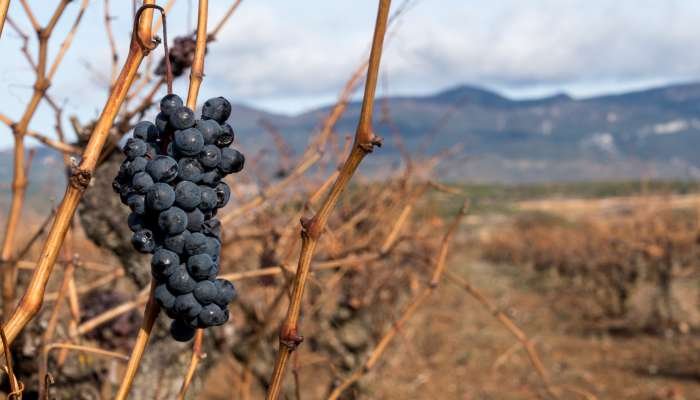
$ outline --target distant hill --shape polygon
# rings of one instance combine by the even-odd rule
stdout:
[[[650,178],[699,179],[700,172],[700,83],[689,83],[627,93],[578,99],[562,94],[538,99],[514,100],[485,89],[469,86],[458,86],[427,96],[403,96],[377,100],[375,130],[385,138],[385,145],[367,160],[374,166],[388,165],[398,161],[398,151],[392,139],[392,132],[399,132],[409,150],[418,151],[425,145],[425,152],[430,153],[453,147],[460,151],[440,173],[443,177],[465,181],[494,182],[540,182]],[[311,110],[294,116],[275,114],[236,104],[231,120],[241,145],[250,156],[264,149],[266,156],[262,159],[271,162],[278,157],[271,137],[258,122],[263,118],[277,129],[297,154],[303,150],[312,132],[327,113],[331,106]],[[33,190],[44,190],[41,185],[50,186],[63,181],[60,161],[52,151],[41,148],[35,159],[37,163],[32,169]],[[352,102],[335,130],[342,137],[353,132],[359,115],[360,102]],[[11,175],[11,151],[0,151],[0,182],[9,182]],[[389,109],[390,122],[384,121],[382,109]]]

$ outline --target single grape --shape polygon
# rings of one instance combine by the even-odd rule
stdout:
[[[166,115],[170,115],[177,109],[183,106],[183,100],[178,96],[174,94],[168,94],[162,98],[160,104],[160,108],[162,113]]]
[[[229,186],[223,182],[219,182],[215,188],[215,190],[217,197],[217,203],[216,208],[223,208],[228,202],[230,198],[230,194],[231,194]]]
[[[204,104],[202,108],[202,119],[206,120],[211,119],[215,120],[220,123],[224,123],[229,117],[231,113],[231,106],[230,102],[223,97],[215,97],[207,100]]]
[[[189,274],[186,269],[184,265],[178,266],[169,277],[167,282],[168,286],[172,293],[177,294],[183,294],[191,292],[196,287],[196,283]]]
[[[182,130],[193,127],[195,123],[195,116],[192,110],[184,106],[176,108],[170,115],[169,118],[169,122],[172,127],[177,130]]]
[[[178,174],[178,164],[174,159],[168,156],[160,155],[149,161],[146,170],[153,179],[154,181],[165,182],[169,182],[176,178]]]
[[[129,160],[132,160],[137,157],[142,157],[146,154],[148,146],[146,142],[140,139],[136,138],[129,138],[123,147],[123,151]]]
[[[164,233],[168,235],[175,235],[184,232],[187,226],[187,215],[183,210],[177,207],[172,207],[161,212],[158,218],[158,225],[162,231]]]
[[[209,210],[215,209],[218,202],[217,194],[214,189],[206,186],[200,186],[201,194],[201,201],[199,205],[199,208],[204,211]]]
[[[135,175],[136,173],[145,171],[148,163],[148,160],[144,157],[136,157],[132,160],[128,161],[123,164],[124,166],[126,163],[125,170],[126,175],[131,176]]]
[[[204,253],[210,255],[214,260],[218,259],[220,253],[221,247],[221,245],[220,241],[216,238],[212,237],[207,237],[206,247]]]
[[[154,298],[162,308],[167,309],[172,309],[175,303],[176,298],[168,289],[166,284],[162,283],[157,286],[154,291]]]
[[[142,216],[134,212],[129,214],[127,219],[128,225],[131,230],[135,232],[140,230],[147,229],[147,224],[146,219]]]
[[[175,192],[169,184],[160,182],[150,187],[146,192],[145,200],[147,208],[157,211],[161,211],[170,208],[175,203],[176,197]]]
[[[223,172],[227,174],[239,172],[243,169],[245,161],[243,154],[238,151],[234,149],[228,148],[223,148],[221,151],[221,159],[218,168]]]
[[[155,250],[155,243],[153,234],[151,230],[145,229],[135,231],[132,237],[132,243],[137,251],[144,253],[149,253]]]
[[[170,275],[174,270],[174,268],[180,265],[180,258],[175,252],[162,248],[155,251],[151,260],[151,268],[153,275],[159,279],[162,279]]]
[[[146,210],[145,201],[145,195],[131,194],[127,199],[127,204],[135,214],[145,214]]]
[[[193,292],[194,296],[200,304],[205,305],[212,303],[216,299],[218,292],[216,285],[212,281],[206,280],[198,282]]]
[[[186,323],[175,318],[171,324],[170,333],[174,340],[181,342],[186,342],[192,339],[195,333],[195,328],[191,327]]]
[[[136,138],[144,140],[149,142],[153,142],[157,139],[158,135],[158,130],[154,124],[148,121],[140,121],[134,126],[133,135]]]
[[[175,204],[185,210],[191,210],[197,207],[201,201],[201,191],[198,185],[190,181],[182,181],[175,186]]]
[[[230,281],[223,279],[217,279],[214,283],[217,288],[217,295],[213,302],[224,308],[235,298],[237,294],[234,285]]]
[[[222,124],[221,127],[222,131],[215,141],[215,145],[221,148],[224,148],[229,146],[234,142],[235,134],[231,126],[227,124]]]
[[[197,232],[201,231],[203,223],[204,223],[205,219],[204,215],[200,209],[196,208],[195,209],[187,213],[187,217],[188,221],[187,230],[193,232]]]
[[[179,130],[175,132],[174,139],[174,148],[177,152],[187,156],[197,156],[202,150],[204,146],[204,140],[200,131],[190,127],[189,129]]]
[[[187,268],[189,273],[191,277],[198,281],[207,279],[214,264],[211,257],[207,254],[198,254],[196,255],[190,256],[187,262]]]
[[[185,252],[189,255],[193,255],[202,254],[206,251],[207,247],[207,237],[199,232],[194,232],[189,235],[186,239],[184,246]]]
[[[176,314],[182,319],[189,320],[198,316],[202,309],[202,305],[197,301],[192,293],[187,293],[176,297],[174,307],[173,307]]]
[[[214,120],[197,120],[195,127],[201,132],[204,139],[205,144],[214,144],[222,131],[221,126]]]
[[[181,158],[178,162],[178,179],[190,181],[196,183],[200,181],[203,170],[201,165],[196,159],[190,158]]]
[[[210,144],[206,144],[199,155],[199,160],[202,166],[206,168],[214,168],[218,165],[221,158],[221,150],[217,146]]]
[[[226,315],[223,311],[218,305],[214,304],[208,304],[201,310],[198,317],[202,325],[207,327],[221,325],[226,322]]]
[[[153,186],[154,182],[150,175],[145,172],[138,172],[133,176],[132,181],[132,189],[138,193],[144,194],[149,188]]]

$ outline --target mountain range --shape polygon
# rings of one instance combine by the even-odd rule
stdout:
[[[562,94],[537,99],[515,100],[485,89],[466,85],[454,87],[431,95],[378,98],[375,115],[375,131],[385,138],[385,145],[368,159],[374,169],[396,164],[400,158],[394,136],[399,133],[408,151],[425,156],[452,148],[452,154],[439,171],[441,177],[450,180],[517,183],[532,182],[633,179],[699,179],[700,172],[700,83],[687,83],[653,88],[640,91],[586,98],[575,98]],[[250,155],[265,154],[261,159],[271,163],[278,158],[272,135],[265,132],[262,121],[276,129],[289,145],[289,151],[298,154],[305,148],[310,136],[330,110],[330,105],[296,115],[282,115],[235,104],[230,123],[236,130],[241,147]],[[40,148],[35,159],[38,164],[32,170],[32,182],[60,182],[62,168],[46,168],[47,165],[60,165],[60,158],[51,150]],[[354,132],[361,106],[360,102],[351,102],[334,130],[341,138]],[[10,182],[12,154],[10,149],[0,151],[0,182]],[[6,191],[9,186],[1,185],[0,190]]]

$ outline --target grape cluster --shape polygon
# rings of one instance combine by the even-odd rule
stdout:
[[[154,122],[140,121],[122,149],[126,157],[112,186],[120,196],[122,203],[129,206],[132,211],[128,218],[129,227],[133,231],[132,244],[139,252],[152,254],[151,269],[156,285],[154,295],[157,302],[172,320],[171,333],[177,341],[188,341],[194,334],[195,329],[224,324],[229,318],[228,305],[236,295],[235,287],[228,281],[216,278],[219,269],[221,224],[215,217],[218,209],[226,205],[230,197],[230,187],[221,179],[227,175],[241,171],[246,161],[241,153],[229,147],[234,139],[234,131],[226,122],[231,112],[231,104],[222,97],[208,99],[203,106],[201,119],[196,119],[193,111],[183,105],[182,98],[170,93],[161,100],[159,113]]]
[[[169,50],[169,59],[171,64],[173,77],[181,76],[187,68],[191,67],[193,60],[196,47],[195,39],[191,36],[184,36],[182,37],[176,37],[172,45]],[[155,70],[155,74],[161,76],[166,76],[166,71],[165,58],[162,58]]]

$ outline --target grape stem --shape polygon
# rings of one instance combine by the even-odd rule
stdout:
[[[194,111],[196,107],[197,99],[199,91],[204,75],[204,60],[206,51],[207,35],[208,0],[199,0],[198,15],[198,19],[194,57],[190,73],[190,78],[188,94],[186,106]]]
[[[301,231],[302,243],[296,274],[293,285],[292,295],[285,319],[282,325],[279,338],[279,347],[270,386],[267,395],[267,400],[275,400],[279,397],[287,363],[290,355],[303,340],[298,331],[298,321],[301,310],[301,304],[310,268],[310,264],[319,238],[324,230],[328,219],[340,196],[348,184],[354,173],[365,156],[372,151],[375,146],[381,145],[381,139],[372,132],[372,117],[381,56],[391,1],[387,0],[380,0],[376,20],[360,116],[352,149],[341,169],[336,180],[317,213],[312,218],[303,218]]]

